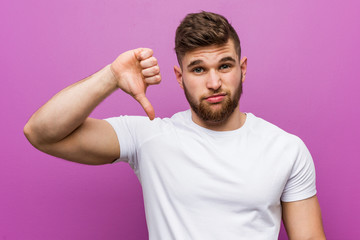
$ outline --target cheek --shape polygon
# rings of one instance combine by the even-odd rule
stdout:
[[[240,71],[235,71],[230,73],[228,73],[230,74],[226,76],[227,82],[230,84],[228,85],[234,86],[238,86],[240,84],[241,80],[241,75]]]
[[[201,78],[196,78],[188,76],[184,76],[183,79],[183,83],[186,87],[189,92],[193,93],[197,91],[201,88],[201,82],[202,82]]]

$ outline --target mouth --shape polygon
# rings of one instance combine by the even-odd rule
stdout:
[[[218,94],[214,94],[208,97],[203,98],[208,102],[211,103],[217,103],[221,102],[225,97],[226,95],[225,93],[222,93]]]

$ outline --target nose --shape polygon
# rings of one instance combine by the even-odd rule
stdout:
[[[214,70],[210,70],[212,71],[209,71],[208,77],[207,79],[206,86],[208,89],[217,90],[221,87],[221,79],[219,73]]]

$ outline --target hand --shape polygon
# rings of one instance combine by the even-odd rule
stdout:
[[[110,68],[113,73],[115,77],[117,86],[125,92],[129,94],[137,101],[138,101],[143,108],[151,121],[155,118],[155,113],[153,108],[151,104],[145,95],[147,87],[154,84],[159,84],[161,80],[160,70],[156,58],[152,56],[153,54],[153,50],[146,48],[140,48],[128,51],[122,54],[111,64]]]

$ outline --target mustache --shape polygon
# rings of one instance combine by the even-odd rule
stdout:
[[[201,96],[201,99],[204,100],[210,97],[216,96],[219,95],[230,95],[230,92],[228,91],[226,91],[221,88],[220,88],[216,90],[215,90]]]

